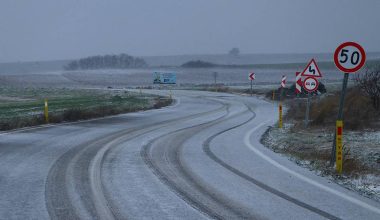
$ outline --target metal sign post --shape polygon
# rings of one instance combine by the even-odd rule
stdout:
[[[344,73],[343,83],[342,88],[339,105],[338,115],[337,117],[337,121],[343,121],[343,111],[344,103],[347,87],[349,77],[349,73]],[[333,145],[331,153],[330,165],[333,165],[335,161],[336,155],[336,137],[337,139],[336,132],[335,131]]]
[[[251,90],[251,96],[253,96],[253,80],[251,80],[250,83],[251,87],[250,92]]]
[[[311,95],[309,91],[308,94],[307,102],[306,111],[304,124],[305,128],[307,128],[309,123],[310,107],[310,99]]]
[[[282,104],[280,101],[279,106],[279,120],[278,127],[281,128],[283,127],[283,121],[282,117],[283,119],[282,114]]]
[[[309,122],[310,108],[311,100],[310,102],[311,94],[311,93],[317,90],[319,86],[319,83],[317,79],[311,76],[308,77],[304,79],[303,85],[304,89],[308,92],[307,106],[306,111],[305,120],[304,124],[307,129]]]

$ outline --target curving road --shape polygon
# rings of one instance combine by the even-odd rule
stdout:
[[[175,91],[176,105],[161,109],[127,114],[95,120],[34,128],[0,134],[0,219],[267,219],[380,219],[380,204],[360,196],[306,170],[295,165],[284,157],[278,155],[260,145],[260,138],[268,126],[275,123],[277,114],[275,105],[258,98],[196,91]],[[167,95],[168,91],[150,91]]]

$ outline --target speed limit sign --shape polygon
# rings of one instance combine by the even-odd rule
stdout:
[[[358,44],[354,42],[345,42],[339,46],[335,51],[334,56],[334,62],[338,69],[345,73],[344,75],[342,87],[342,91],[340,97],[339,107],[338,114],[337,125],[342,123],[343,119],[343,111],[344,101],[348,83],[349,74],[357,71],[362,68],[365,63],[366,59],[366,55],[364,49]],[[338,130],[336,130],[334,138],[330,163],[336,162],[336,167],[338,172],[341,173],[340,167],[342,167],[342,160],[336,160],[336,155],[341,156],[341,149],[337,148],[337,143],[343,139],[342,135],[338,136]],[[342,127],[340,127],[340,132],[341,134]]]
[[[338,69],[346,73],[353,73],[359,70],[365,64],[366,56],[364,49],[358,44],[354,42],[346,42],[342,44],[335,50],[334,57],[334,62]]]

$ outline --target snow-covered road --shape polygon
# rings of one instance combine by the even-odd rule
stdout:
[[[172,106],[156,110],[126,114],[102,119],[58,125],[0,134],[0,219],[205,219],[209,218],[224,219],[380,219],[380,204],[362,197],[294,164],[286,158],[267,149],[260,144],[260,138],[268,126],[275,124],[277,117],[277,108],[275,104],[257,98],[197,91],[172,91],[177,102]],[[168,95],[169,91],[154,91],[155,94]]]

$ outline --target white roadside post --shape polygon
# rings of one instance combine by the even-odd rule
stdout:
[[[302,91],[302,81],[301,72],[296,72],[296,77],[295,88],[295,92],[297,96],[298,99],[299,95]]]
[[[281,102],[283,94],[283,91],[286,86],[286,82],[287,76],[283,75],[282,77],[281,84],[281,90],[279,96],[279,98],[280,102]]]
[[[282,98],[283,89],[285,88],[286,84],[286,77],[284,74],[282,77],[281,83],[281,87],[279,99],[279,108],[278,106],[279,112],[279,120],[278,127],[281,128],[283,127],[283,114],[282,101],[281,96]]]
[[[337,47],[334,53],[334,62],[338,69],[342,71],[344,75],[338,113],[336,129],[339,129],[339,141],[337,138],[337,130],[334,135],[333,145],[331,153],[330,165],[332,166],[337,161],[336,168],[338,173],[341,173],[343,165],[342,166],[343,157],[337,157],[338,154],[341,153],[342,149],[336,147],[337,145],[337,141],[341,144],[343,141],[343,114],[344,100],[348,82],[349,74],[354,73],[361,69],[364,65],[366,60],[366,54],[363,48],[358,44],[354,42],[346,42]],[[338,160],[335,159],[338,158]]]

